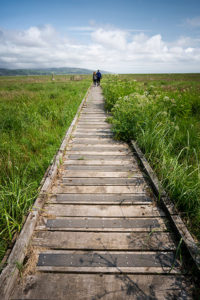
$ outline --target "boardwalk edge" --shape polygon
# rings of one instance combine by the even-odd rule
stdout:
[[[172,202],[164,189],[161,184],[158,178],[146,159],[144,155],[135,141],[131,140],[131,145],[134,153],[137,157],[143,168],[149,180],[153,190],[155,194],[158,198],[162,207],[167,215],[180,240],[182,240],[184,248],[190,256],[193,262],[196,272],[200,275],[200,250],[186,226],[182,220],[176,209],[174,204]]]
[[[53,179],[57,174],[58,169],[60,165],[61,160],[64,154],[67,144],[71,137],[74,128],[79,117],[80,112],[84,104],[88,97],[91,87],[90,85],[79,107],[75,116],[62,141],[61,145],[59,149],[52,160],[50,166],[48,167],[40,184],[40,191],[38,196],[34,203],[32,208],[28,215],[21,231],[7,260],[5,267],[0,275],[0,299],[9,299],[15,281],[19,273],[19,266],[23,263],[30,241],[32,235],[41,210],[43,207],[47,193],[47,192],[51,185]]]

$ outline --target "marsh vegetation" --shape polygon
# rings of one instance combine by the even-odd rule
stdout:
[[[162,75],[116,75],[104,77],[103,90],[106,101],[106,108],[110,111],[112,115],[109,119],[113,126],[112,129],[115,134],[116,138],[128,141],[132,139],[136,140],[148,160],[156,172],[163,185],[193,233],[200,239],[200,133],[200,74],[164,74]]]
[[[0,133],[1,137],[0,142],[0,216],[0,258],[2,258],[6,250],[13,238],[21,229],[23,222],[37,195],[41,180],[52,159],[59,147],[66,131],[70,124],[90,84],[90,79],[86,76],[75,76],[71,82],[71,76],[55,76],[55,80],[51,81],[51,76],[28,76],[24,77],[0,77]]]

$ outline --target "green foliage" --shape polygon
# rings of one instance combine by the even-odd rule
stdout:
[[[55,77],[55,81],[51,82],[50,78],[46,77],[31,77],[27,78],[20,77],[16,78],[0,78],[0,133],[1,137],[0,142],[0,203],[0,258],[2,257],[14,234],[20,231],[24,220],[24,216],[27,214],[37,195],[40,182],[47,168],[60,145],[63,137],[73,118],[89,86],[90,82],[86,77],[84,80],[71,82],[62,77]]]
[[[107,108],[111,110],[112,116],[109,121],[113,124],[113,131],[118,139],[128,140],[132,139],[136,140],[150,162],[170,196],[178,208],[186,218],[192,227],[193,232],[200,238],[200,168],[199,164],[200,158],[200,98],[199,94],[200,86],[196,76],[194,82],[192,76],[180,75],[173,75],[172,82],[167,74],[161,81],[156,79],[158,75],[151,75],[151,79],[143,83],[139,74],[139,81],[135,81],[138,77],[134,75],[119,76],[115,76],[108,78],[106,83],[104,78],[103,89],[107,104]],[[126,80],[130,81],[128,86]]]

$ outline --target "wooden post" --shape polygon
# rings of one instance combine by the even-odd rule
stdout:
[[[52,81],[56,80],[55,79],[54,76],[54,71],[52,74]]]

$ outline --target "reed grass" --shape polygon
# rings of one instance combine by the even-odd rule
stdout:
[[[112,116],[109,120],[113,125],[113,131],[117,139],[122,139],[127,141],[132,139],[136,140],[154,169],[166,190],[185,220],[191,231],[199,240],[200,236],[200,95],[200,75],[196,74],[180,75],[134,75],[110,76],[104,77],[103,89],[106,100],[106,108],[111,111]]]
[[[0,142],[0,259],[2,258],[14,235],[20,232],[25,218],[33,203],[37,196],[40,183],[43,176],[52,159],[59,147],[66,131],[71,123],[76,112],[90,84],[88,76],[76,78],[80,80],[70,81],[70,76],[55,76],[55,80],[52,82],[50,76],[28,76],[26,77],[0,77],[0,133],[1,137]]]

